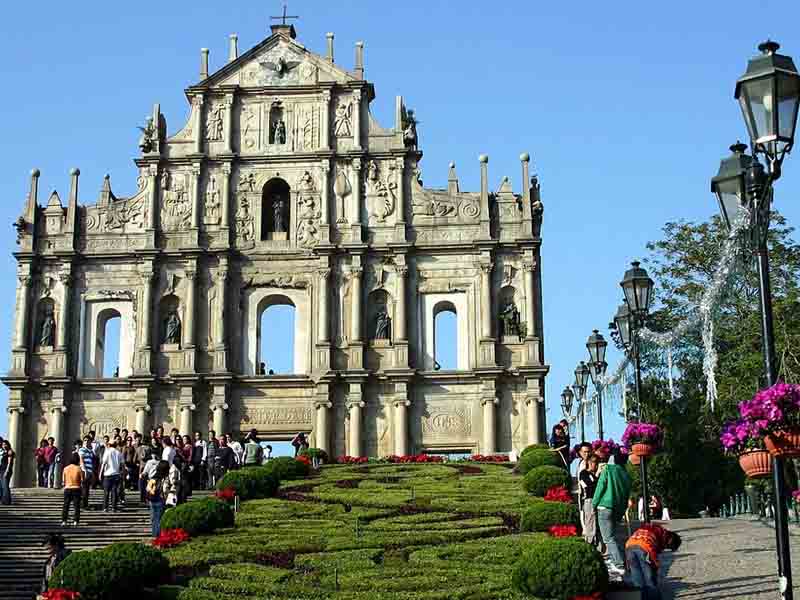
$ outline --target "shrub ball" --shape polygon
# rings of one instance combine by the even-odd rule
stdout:
[[[572,482],[570,474],[564,469],[560,467],[550,466],[542,466],[531,469],[525,476],[523,482],[523,486],[526,491],[531,494],[538,497],[543,497],[551,487],[564,486],[569,490],[572,486]]]

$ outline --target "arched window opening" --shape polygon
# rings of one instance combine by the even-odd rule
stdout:
[[[287,374],[292,374],[296,372],[295,365],[295,306],[286,299],[270,304],[262,311],[259,320],[258,356],[256,370],[256,375]]]
[[[434,370],[456,370],[458,366],[458,339],[457,312],[455,306],[450,302],[440,302],[434,308]]]
[[[290,186],[285,180],[278,178],[273,178],[265,184],[262,194],[261,227],[261,240],[283,240],[288,239],[287,233],[290,223]]]
[[[120,313],[112,309],[101,312],[98,318],[97,334],[95,355],[97,376],[104,378],[119,377],[120,357],[120,340],[122,319]]]

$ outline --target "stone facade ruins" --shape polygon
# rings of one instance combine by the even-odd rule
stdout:
[[[79,203],[79,170],[73,170],[66,206],[56,191],[40,206],[37,170],[32,172],[30,194],[18,222],[16,314],[11,368],[3,380],[9,388],[9,438],[22,459],[15,475],[17,485],[34,481],[31,453],[38,440],[49,434],[65,445],[90,429],[101,435],[118,426],[148,432],[153,427],[237,433],[255,428],[266,439],[287,439],[300,430],[332,455],[377,456],[423,452],[508,452],[545,439],[544,380],[548,370],[543,358],[540,245],[542,210],[537,180],[529,172],[529,155],[521,155],[521,193],[515,193],[506,177],[490,192],[487,156],[480,156],[481,190],[462,193],[453,163],[444,190],[423,187],[415,116],[398,96],[393,127],[382,128],[369,113],[376,91],[364,77],[363,44],[357,44],[355,68],[349,71],[333,61],[333,36],[329,33],[327,56],[314,54],[296,41],[292,25],[274,25],[271,36],[241,56],[232,35],[229,63],[209,76],[207,49],[202,52],[200,81],[185,90],[191,109],[187,124],[170,136],[158,104],[142,128],[136,193],[117,198],[106,176],[95,204]],[[265,375],[261,366],[261,313],[271,306],[289,304],[296,310],[293,374]],[[455,314],[457,326],[457,369],[440,369],[435,357],[435,317],[444,310]],[[120,318],[119,373],[103,378],[106,322]]]

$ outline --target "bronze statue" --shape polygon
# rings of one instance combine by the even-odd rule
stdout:
[[[41,325],[39,339],[39,345],[45,347],[50,347],[54,346],[55,336],[55,320],[52,312],[48,311],[44,317]]]
[[[385,306],[381,306],[375,316],[374,335],[374,339],[388,340],[391,339],[391,319],[386,310]]]
[[[175,311],[171,311],[165,321],[165,329],[164,344],[179,344],[181,336],[181,323],[180,319]]]
[[[273,141],[274,144],[281,144],[281,145],[286,143],[286,128],[285,124],[283,120],[277,120],[274,126]]]
[[[286,202],[278,195],[273,196],[273,224],[274,232],[286,232],[285,219],[285,214]]]
[[[517,308],[513,301],[508,300],[501,309],[499,317],[500,325],[500,331],[502,335],[513,335],[520,336],[520,316]]]

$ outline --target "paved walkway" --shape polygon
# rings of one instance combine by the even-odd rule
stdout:
[[[778,597],[774,530],[756,521],[737,519],[709,519],[675,520],[665,524],[668,529],[678,532],[684,540],[680,549],[673,557],[669,551],[664,553],[662,561],[664,599],[691,600],[725,599],[736,600],[774,600]],[[793,566],[795,597],[800,598],[800,536],[792,534]]]

